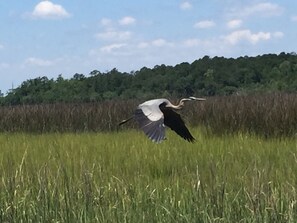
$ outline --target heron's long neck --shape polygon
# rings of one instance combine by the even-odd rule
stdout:
[[[180,100],[179,104],[175,105],[171,104],[171,107],[174,109],[178,110],[182,109],[184,105],[184,101],[182,100]]]

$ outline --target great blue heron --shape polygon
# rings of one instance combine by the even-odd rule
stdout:
[[[122,121],[119,125],[123,124],[134,118],[138,123],[140,127],[149,138],[153,141],[158,143],[165,139],[165,126],[167,126],[177,133],[180,136],[184,139],[190,142],[194,142],[195,138],[190,133],[180,115],[174,111],[182,109],[186,101],[203,101],[206,99],[202,98],[190,97],[181,99],[178,105],[174,105],[167,99],[155,99],[147,101],[139,105],[135,111],[133,116],[128,119]]]

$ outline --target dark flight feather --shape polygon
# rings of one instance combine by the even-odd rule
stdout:
[[[165,127],[163,123],[163,118],[157,121],[152,121],[145,115],[141,109],[136,109],[134,115],[135,120],[138,122],[139,126],[149,138],[155,142],[159,142],[165,139]]]
[[[160,108],[164,115],[164,124],[170,128],[174,131],[180,136],[186,140],[190,142],[194,142],[195,140],[195,139],[191,134],[185,124],[180,115],[174,111],[170,108],[165,107],[165,105],[161,103]]]

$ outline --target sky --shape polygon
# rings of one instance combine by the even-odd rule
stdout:
[[[94,70],[105,72],[115,68],[122,72],[131,72],[146,67],[152,68],[156,65],[174,65],[184,62],[192,62],[206,55],[211,57],[220,56],[236,58],[242,56],[255,56],[270,53],[297,52],[297,0],[162,0],[151,0],[147,1],[131,0],[52,0],[48,1],[32,0],[0,0],[0,89],[4,94],[13,87],[18,87],[24,80],[45,76],[56,79],[61,73],[64,78],[70,78],[76,73],[87,75]]]

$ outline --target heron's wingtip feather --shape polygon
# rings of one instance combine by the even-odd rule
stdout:
[[[126,123],[132,119],[134,117],[131,117],[127,119],[122,121],[118,124],[120,126]]]

